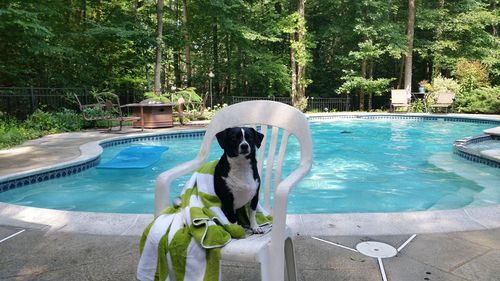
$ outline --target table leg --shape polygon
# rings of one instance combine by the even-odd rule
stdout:
[[[144,117],[143,106],[140,106],[141,120],[141,128],[143,132],[144,129]]]

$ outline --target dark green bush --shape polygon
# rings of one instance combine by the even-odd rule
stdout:
[[[457,110],[460,112],[469,113],[481,113],[496,114],[500,113],[500,85],[495,87],[483,87],[473,90],[469,92],[464,91],[460,91],[457,95],[455,101]]]
[[[0,120],[0,149],[1,149],[17,145],[29,139],[38,137],[35,131],[29,130],[24,127],[18,122],[15,119],[3,116]]]
[[[72,110],[66,109],[64,108],[60,111],[55,113],[45,112],[41,109],[37,109],[33,114],[28,117],[24,124],[26,128],[50,134],[55,133],[75,131],[81,130],[83,124],[83,120],[81,116],[77,113]]]
[[[7,116],[0,116],[0,149],[11,147],[22,143],[28,140],[38,138],[48,134],[75,131],[81,130],[83,125],[83,120],[79,113],[64,108],[61,112],[51,113],[38,109],[23,122],[22,123],[14,119]]]
[[[460,90],[466,92],[470,92],[475,89],[489,86],[489,72],[487,66],[479,61],[471,61],[464,59],[459,59],[457,63],[455,68],[454,75],[460,85]]]
[[[54,114],[55,116],[57,127],[60,132],[65,132],[78,131],[82,129],[84,122],[83,118],[82,118],[81,114],[78,113],[72,110],[66,109],[64,108],[63,110]]]
[[[24,123],[23,126],[27,128],[42,132],[52,133],[56,133],[58,131],[57,124],[57,119],[53,113],[45,112],[41,109],[37,109],[32,115],[30,115]]]

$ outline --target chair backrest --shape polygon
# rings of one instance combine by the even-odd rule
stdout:
[[[271,181],[274,167],[274,187],[277,187],[281,180],[283,163],[288,142],[290,136],[295,136],[299,142],[300,148],[300,165],[307,165],[309,168],[312,164],[312,141],[308,122],[306,116],[294,107],[278,102],[258,100],[238,103],[224,108],[215,115],[208,127],[199,152],[197,158],[205,162],[207,161],[210,149],[217,133],[229,127],[246,126],[256,127],[260,125],[260,132],[265,135],[258,153],[258,164],[259,174],[265,179],[260,188],[264,191],[264,208],[270,210]],[[265,171],[263,172],[264,153],[266,150],[266,140],[270,140],[267,154]],[[281,131],[281,138],[279,145],[277,159],[275,157],[280,129]]]
[[[118,115],[119,117],[123,117],[123,115],[120,104],[119,97],[115,94],[107,92],[103,92],[105,93],[100,93],[95,95],[95,96],[99,103],[103,104],[107,112],[110,116],[111,117],[115,115]]]
[[[97,99],[96,103],[87,104],[83,104],[75,93],[74,96],[75,97],[80,109],[82,113],[83,118],[88,121],[104,120],[110,118],[111,116],[107,111],[105,107],[107,106],[101,101]]]
[[[391,90],[391,103],[394,104],[403,104],[407,105],[408,103],[408,94],[406,90],[404,89],[398,89],[394,90]]]
[[[444,92],[438,92],[437,101],[436,99],[436,104],[449,105],[453,104],[455,96],[455,93],[450,92],[446,92],[442,91]]]

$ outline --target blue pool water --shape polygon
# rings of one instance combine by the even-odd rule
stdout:
[[[458,139],[478,134],[494,125],[457,122],[402,120],[337,120],[311,122],[314,147],[314,163],[310,174],[290,194],[289,213],[397,212],[436,209],[448,209],[496,204],[500,203],[500,170],[467,161],[452,154],[452,142]],[[157,175],[171,167],[194,158],[201,143],[201,138],[159,141],[144,141],[114,146],[104,150],[101,161],[106,161],[114,157],[118,152],[131,145],[156,145],[169,146],[168,150],[156,164],[144,169],[118,170],[91,169],[71,176],[30,185],[0,193],[0,201],[22,205],[67,210],[127,213],[153,213],[154,183]],[[285,174],[295,168],[299,157],[296,140],[292,139],[288,148],[291,154],[285,161]],[[460,166],[462,171],[481,171],[475,176],[486,180],[475,181],[473,175],[464,177],[453,172],[453,166]],[[173,184],[172,197],[179,194],[187,176]],[[209,159],[217,159],[221,152],[216,143]],[[435,162],[448,164],[446,170]]]

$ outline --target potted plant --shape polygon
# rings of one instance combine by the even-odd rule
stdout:
[[[195,104],[203,104],[202,98],[196,94],[194,87],[189,87],[185,89],[176,90],[173,86],[171,92],[157,94],[153,92],[147,92],[143,95],[147,98],[139,103],[142,104],[144,118],[146,123],[144,127],[149,128],[154,126],[158,127],[163,126],[173,126],[173,108],[176,107],[178,113],[176,114],[182,125],[184,117],[183,108],[189,111],[195,110]],[[154,120],[154,124],[148,120]]]
[[[432,86],[429,82],[428,80],[423,80],[419,82],[419,86],[418,88],[420,93],[425,93],[427,90],[427,92],[432,91]]]

